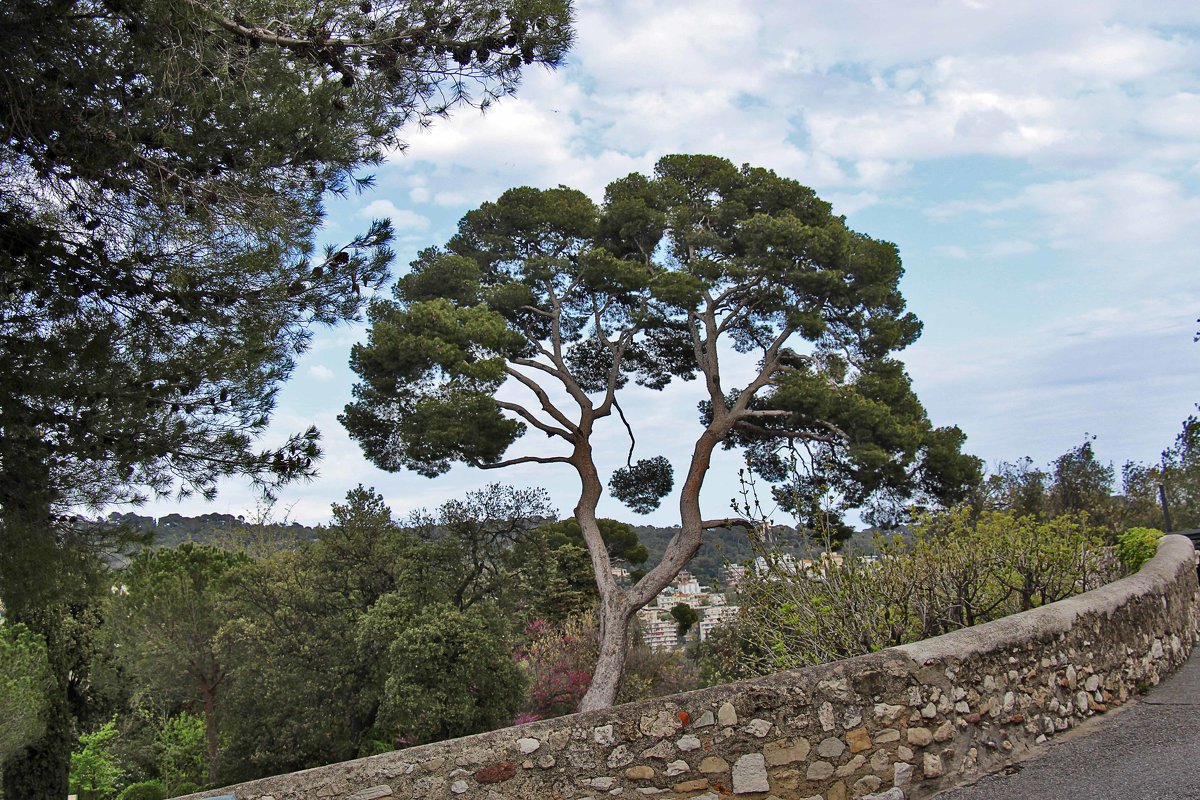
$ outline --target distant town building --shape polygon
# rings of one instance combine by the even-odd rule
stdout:
[[[747,573],[747,566],[739,564],[727,564],[721,569],[722,581],[726,592],[735,591],[739,584],[743,582]]]
[[[704,608],[701,612],[701,618],[699,622],[699,634],[701,641],[706,640],[717,627],[735,619],[739,613],[740,607],[735,605],[715,605]]]
[[[678,623],[669,613],[677,604],[685,604],[697,610],[699,617],[697,629],[702,640],[718,625],[737,614],[737,606],[728,606],[725,595],[700,585],[697,578],[683,570],[670,585],[664,588],[653,601],[637,613],[644,642],[654,650],[673,649],[679,647]]]

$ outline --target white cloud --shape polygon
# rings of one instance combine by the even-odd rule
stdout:
[[[328,367],[322,364],[314,364],[308,368],[308,374],[320,381],[330,381],[334,376],[333,371]]]
[[[400,231],[423,231],[429,228],[430,220],[426,217],[411,210],[397,207],[391,200],[379,199],[371,202],[360,210],[359,216],[369,218],[389,218],[396,229]]]

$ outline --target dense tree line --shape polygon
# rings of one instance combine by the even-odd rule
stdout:
[[[1087,513],[1091,522],[1106,530],[1110,541],[1122,530],[1138,526],[1168,530],[1182,530],[1200,526],[1200,419],[1190,415],[1182,424],[1180,432],[1155,463],[1126,462],[1118,473],[1114,466],[1099,459],[1093,447],[1096,437],[1088,436],[1077,446],[1069,449],[1045,467],[1039,467],[1029,458],[1002,463],[976,487],[971,502],[975,508],[1011,512],[1017,515],[1048,519],[1061,515]]]
[[[211,544],[186,542],[174,547],[145,547],[121,568],[103,574],[77,638],[92,669],[88,686],[89,720],[71,758],[71,789],[88,798],[150,798],[324,764],[573,711],[590,682],[596,650],[595,587],[581,535],[572,520],[556,521],[543,492],[492,485],[430,511],[395,520],[377,493],[359,487],[332,508],[332,520],[307,541],[290,536],[286,527],[226,532]],[[42,640],[19,626],[4,626],[0,643],[0,706],[9,711],[0,745],[9,753],[36,739],[45,720],[46,656]],[[675,657],[636,650],[625,699],[692,687]],[[645,559],[645,549],[630,526],[605,519],[615,563]]]

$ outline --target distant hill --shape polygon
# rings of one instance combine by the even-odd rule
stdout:
[[[720,581],[721,569],[726,564],[742,564],[755,558],[756,554],[745,531],[741,529],[716,529],[706,533],[701,547],[686,569],[698,578],[702,584],[709,585]],[[773,529],[777,550],[800,557],[812,557],[823,549],[823,545],[801,530],[781,526]],[[648,568],[660,560],[670,539],[679,531],[678,527],[664,528],[649,526],[634,526],[640,540],[650,552],[650,557],[644,566]],[[857,555],[872,555],[876,552],[875,537],[879,530],[873,528],[854,532],[839,550],[843,553]],[[909,535],[904,529],[890,532]]]
[[[249,522],[242,517],[213,513],[190,517],[174,513],[157,518],[129,513],[112,513],[105,520],[112,524],[119,524],[141,533],[152,533],[154,546],[174,547],[186,542],[217,544],[227,542],[232,538],[244,536],[246,531],[261,535],[266,535],[302,541],[311,541],[317,538],[318,528],[302,525],[298,523],[273,523],[262,525]]]
[[[715,529],[705,533],[703,544],[686,569],[699,579],[702,584],[709,585],[719,581],[722,567],[727,564],[741,564],[754,559],[755,553],[746,532],[742,529]],[[651,566],[660,560],[669,541],[678,531],[678,527],[664,528],[649,526],[635,526],[640,540],[650,552],[650,557],[645,566]],[[790,528],[778,527],[773,530],[777,547],[783,551],[798,555],[805,555],[816,549],[807,537]]]
[[[319,528],[296,523],[259,525],[231,515],[213,513],[192,517],[170,514],[157,518],[128,513],[107,516],[107,522],[123,525],[138,532],[152,534],[154,546],[174,547],[185,542],[224,544],[233,541],[285,540],[295,542],[311,541],[317,539]],[[686,568],[704,584],[709,585],[719,582],[722,568],[725,564],[741,564],[753,559],[755,554],[746,532],[741,529],[716,529],[706,533],[704,544]],[[640,540],[648,549],[650,556],[645,566],[650,568],[660,560],[669,541],[678,531],[678,527],[634,526]],[[782,551],[801,557],[810,557],[822,548],[802,532],[782,526],[773,529],[777,547]],[[859,554],[874,553],[874,529],[854,533],[842,548],[843,552]]]

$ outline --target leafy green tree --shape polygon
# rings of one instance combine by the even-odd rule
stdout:
[[[298,432],[278,447],[259,449],[254,442],[267,424],[277,391],[316,327],[356,317],[363,291],[381,284],[390,260],[390,225],[383,219],[343,244],[313,253],[325,195],[370,185],[363,173],[402,143],[400,131],[466,104],[482,106],[514,90],[525,64],[557,65],[572,36],[569,0],[411,2],[396,0],[231,4],[210,0],[31,0],[0,5],[0,373],[0,588],[8,615],[42,632],[52,650],[60,646],[45,604],[35,599],[30,582],[62,594],[52,565],[64,535],[50,524],[65,509],[172,492],[212,494],[221,476],[245,475],[266,490],[311,472],[319,451],[315,429]],[[24,750],[3,768],[6,794],[37,800],[58,799],[66,793],[70,725],[60,721],[66,700],[53,702],[45,742]],[[68,679],[52,656],[64,694]]]
[[[467,492],[464,498],[447,501],[434,512],[418,511],[409,518],[408,525],[420,537],[446,551],[442,558],[448,567],[452,602],[462,611],[488,598],[496,600],[513,589],[513,548],[528,537],[538,524],[555,513],[544,489],[519,489],[499,484],[490,484],[482,489]]]
[[[1158,528],[1169,530],[1184,530],[1200,527],[1200,419],[1193,415],[1184,420],[1181,430],[1172,445],[1163,451],[1158,464],[1126,463],[1122,471],[1122,489],[1120,519],[1123,526]]]
[[[1019,516],[1043,516],[1048,506],[1047,496],[1050,477],[1045,470],[1035,467],[1032,457],[1025,457],[1015,462],[1001,462],[993,473],[981,483],[977,505],[986,510],[1010,512]]]
[[[1079,446],[1069,450],[1054,460],[1052,464],[1052,481],[1049,493],[1049,514],[1055,515],[1087,513],[1095,523],[1107,525],[1111,523],[1114,510],[1112,496],[1115,473],[1111,464],[1104,464],[1097,459],[1092,447],[1095,437],[1088,437]]]
[[[505,606],[506,613],[515,613],[520,620],[528,623],[538,619],[553,622],[561,622],[585,613],[595,606],[598,598],[589,555],[582,541],[571,540],[564,536],[549,533],[542,527],[536,529],[527,537],[516,543],[512,552],[513,581],[507,596],[516,602],[516,607]]]
[[[921,324],[905,308],[897,286],[902,271],[895,247],[849,230],[809,188],[765,170],[706,156],[668,156],[659,161],[652,177],[634,174],[610,184],[601,207],[574,189],[513,189],[466,215],[447,246],[423,251],[395,288],[394,299],[371,305],[369,340],[352,351],[352,366],[361,378],[341,419],[371,461],[388,470],[410,469],[434,477],[458,461],[489,470],[519,464],[561,464],[576,471],[582,487],[574,513],[588,548],[600,596],[601,649],[583,709],[610,705],[618,694],[632,616],[667,584],[699,549],[706,531],[729,522],[702,517],[699,497],[713,452],[719,445],[755,447],[763,464],[782,463],[820,449],[843,493],[864,502],[886,491],[894,496],[928,492],[941,502],[957,499],[964,489],[934,473],[973,474],[978,462],[946,446],[963,438],[956,430],[935,433],[893,352],[916,340]],[[596,514],[605,484],[591,446],[603,420],[619,410],[619,397],[630,382],[660,390],[673,379],[701,379],[703,420],[680,486],[680,529],[659,563],[629,589],[617,585]],[[609,485],[614,494],[639,511],[654,506],[673,486],[668,460],[658,456],[619,466]],[[557,442],[561,451],[505,457],[509,448],[531,428]],[[758,363],[740,388],[729,387],[728,361],[752,362]],[[524,403],[499,388],[505,384],[528,393]]]
[[[19,624],[11,625],[0,625],[0,760],[40,738],[45,728],[48,700],[53,683],[45,642],[41,637]]]
[[[499,623],[476,610],[464,611],[449,605],[431,605],[414,614],[409,604],[386,598],[374,606],[359,628],[360,647],[376,656],[385,676],[380,716],[396,727],[402,740],[412,745],[490,730],[511,723],[524,696],[525,680],[504,640]]]
[[[565,580],[579,561],[532,531],[546,514],[544,494],[491,486],[417,517],[417,528],[401,527],[376,492],[359,487],[333,508],[332,523],[294,551],[280,550],[240,571],[237,580],[238,614],[227,630],[231,648],[236,655],[222,726],[230,741],[222,760],[228,775],[244,779],[286,770],[297,770],[395,748],[400,742],[478,730],[512,720],[508,689],[471,674],[471,669],[488,669],[496,681],[512,679],[517,692],[523,682],[511,667],[511,638],[521,621],[549,606],[564,614],[574,610],[578,589]],[[463,648],[463,669],[450,668],[433,683],[436,667],[415,643],[393,650],[394,641],[434,636],[443,621],[450,637],[437,648]],[[425,693],[420,719],[408,715],[399,699]],[[488,711],[480,693],[495,693],[496,708]],[[417,658],[407,666],[398,659]]]
[[[1096,438],[1089,436],[1079,445],[1068,450],[1053,460],[1046,469],[1035,467],[1032,459],[1027,457],[1012,463],[1004,462],[980,484],[975,501],[977,507],[984,510],[1008,512],[1020,517],[1031,516],[1045,521],[1063,515],[1087,514],[1092,522],[1113,530],[1118,526],[1119,504],[1113,495],[1114,471],[1112,465],[1100,462],[1096,457],[1092,444]]]
[[[234,655],[222,727],[230,741],[222,757],[222,769],[229,779],[244,780],[284,771],[294,771],[368,754],[377,735],[375,728],[381,694],[373,665],[360,658],[354,636],[359,622],[381,598],[395,593],[437,601],[447,597],[448,576],[445,566],[427,557],[418,539],[402,530],[381,497],[372,490],[360,486],[348,493],[345,503],[333,505],[331,524],[319,530],[317,540],[291,550],[280,550],[244,568],[235,577],[236,613],[227,634]]]
[[[219,744],[217,716],[231,665],[219,639],[222,628],[229,616],[223,593],[225,583],[232,571],[245,562],[245,558],[227,551],[187,543],[175,549],[161,549],[140,554],[122,575],[123,593],[115,603],[112,621],[123,641],[120,649],[130,674],[143,686],[151,687],[158,695],[194,705],[201,710],[205,724],[207,756],[207,782],[216,782]]]
[[[79,738],[80,749],[70,755],[70,786],[81,800],[102,800],[113,796],[124,772],[113,751],[113,745],[119,734],[114,718],[94,732],[82,734]]]
[[[649,557],[649,551],[639,540],[638,534],[631,525],[607,518],[599,518],[596,523],[610,559],[622,561],[632,565],[640,565],[645,563]],[[584,543],[582,528],[574,517],[542,526],[541,530],[552,536],[560,536],[566,541]]]
[[[155,746],[157,761],[163,787],[168,795],[172,796],[183,793],[178,789],[185,784],[198,785],[209,783],[209,748],[205,716],[184,712],[168,719],[156,737]]]
[[[684,639],[689,631],[699,620],[699,615],[697,611],[689,605],[685,603],[677,603],[670,611],[671,617],[676,621],[680,640]]]

